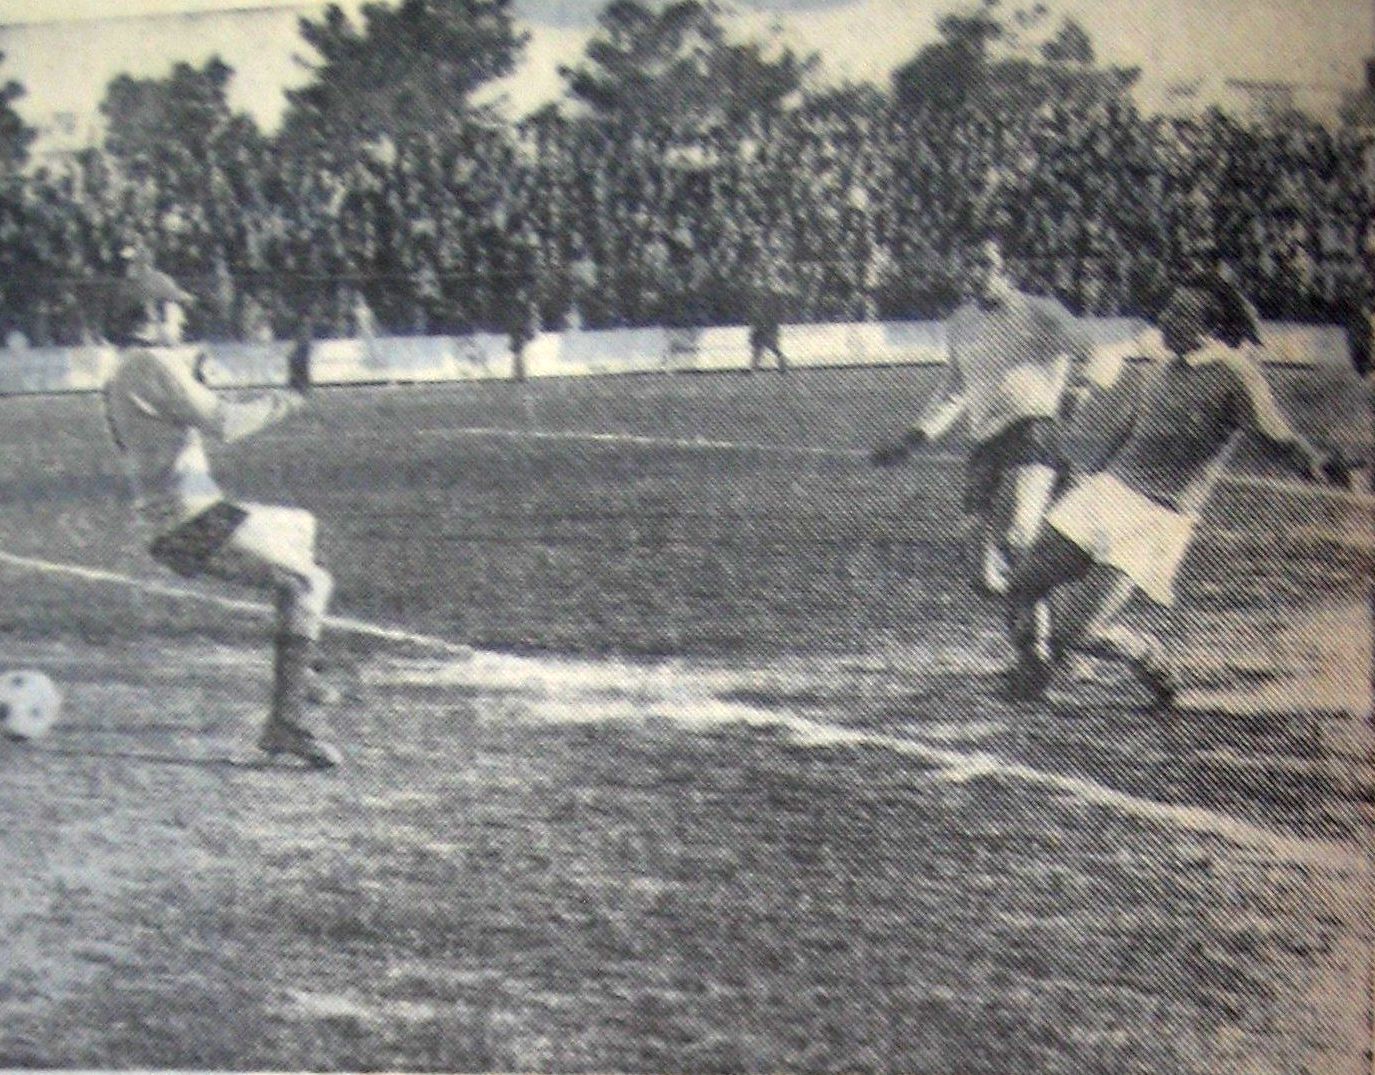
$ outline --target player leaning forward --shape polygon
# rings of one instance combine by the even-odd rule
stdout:
[[[127,300],[109,336],[121,349],[120,360],[103,393],[110,429],[133,482],[142,518],[152,534],[150,552],[159,562],[186,577],[211,577],[270,589],[277,599],[273,700],[257,746],[270,755],[291,755],[316,768],[331,768],[342,760],[336,747],[311,733],[303,713],[312,693],[312,661],[332,587],[331,575],[315,561],[315,517],[303,510],[229,501],[211,474],[203,438],[238,441],[299,411],[304,401],[303,391],[269,392],[247,399],[224,399],[204,384],[205,355],[182,346],[183,304],[191,298],[162,273],[152,273],[128,281]]]
[[[1241,345],[1260,342],[1255,313],[1230,281],[1212,272],[1177,286],[1157,323],[1168,355],[1145,375],[1134,421],[1100,470],[1081,477],[1049,507],[1039,539],[1011,575],[1008,612],[1018,660],[1011,687],[1022,696],[1038,694],[1060,662],[1076,651],[1129,663],[1161,704],[1168,704],[1176,690],[1176,679],[1157,639],[1113,621],[1136,590],[1161,607],[1173,606],[1175,575],[1191,541],[1195,523],[1241,432],[1253,431],[1306,477],[1343,484],[1346,478],[1342,459],[1321,453],[1294,430],[1279,409],[1259,367]],[[1048,616],[1046,601],[1055,590],[1082,581]]]
[[[1009,560],[1021,556],[1035,539],[1058,476],[1057,425],[1092,382],[1112,376],[1071,314],[1059,302],[1019,292],[1007,275],[998,241],[989,238],[975,248],[967,283],[972,299],[959,307],[947,322],[948,373],[944,390],[936,394],[915,425],[900,441],[874,450],[873,462],[884,467],[901,461],[913,448],[945,436],[964,417],[971,439],[964,497],[965,508],[980,521],[979,586],[992,593],[1006,591]]]

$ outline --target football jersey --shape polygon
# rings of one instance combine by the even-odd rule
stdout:
[[[1278,444],[1294,441],[1294,432],[1278,407],[1258,365],[1244,354],[1217,342],[1186,357],[1172,359],[1153,368],[1144,380],[1137,418],[1125,441],[1104,468],[1125,484],[1156,501],[1183,512],[1194,513],[1205,503],[1240,433],[1249,429]]]
[[[223,498],[223,492],[213,478],[205,448],[204,435],[229,442],[251,434],[295,410],[287,398],[276,392],[243,402],[224,399],[199,382],[194,375],[195,352],[185,348],[136,348],[125,353],[104,389],[104,402],[111,433],[126,463],[140,513],[154,533],[166,533]]]
[[[948,395],[963,394],[964,417],[974,442],[986,441],[1021,419],[1057,417],[1070,375],[1092,357],[1093,347],[1067,310],[1054,300],[1014,293],[1000,303],[987,307],[970,302],[957,309],[946,326],[950,367]]]

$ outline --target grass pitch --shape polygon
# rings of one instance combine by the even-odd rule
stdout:
[[[348,616],[479,648],[466,662],[428,646],[336,632],[329,643],[350,699],[322,717],[350,753],[347,770],[325,777],[260,766],[249,747],[268,690],[265,619],[138,586],[173,583],[144,557],[93,399],[1,399],[0,664],[44,667],[68,692],[65,724],[41,744],[0,744],[5,835],[0,846],[0,1066],[626,1071],[1357,1072],[1368,1068],[1370,769],[1369,515],[1343,502],[1232,487],[1221,495],[1183,578],[1185,614],[1168,626],[1189,682],[1182,712],[1164,721],[1104,670],[1034,706],[1002,702],[995,670],[1006,657],[998,609],[970,593],[955,468],[937,458],[892,473],[869,471],[854,453],[902,427],[933,387],[929,371],[887,370],[330,391],[297,424],[219,454],[218,471],[234,494],[311,507]],[[1313,385],[1297,376],[1281,387],[1301,411]]]

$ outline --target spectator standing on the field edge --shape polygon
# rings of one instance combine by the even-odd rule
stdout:
[[[356,291],[352,296],[352,300],[350,304],[350,313],[355,338],[362,339],[370,349],[378,333],[378,324],[375,314],[361,291]]]
[[[765,240],[759,244],[750,273],[750,285],[748,307],[751,360],[749,369],[751,373],[762,368],[765,354],[772,353],[779,373],[786,373],[790,365],[781,347],[781,324],[788,314],[788,302],[794,291],[791,270],[775,242]]]
[[[484,229],[483,240],[489,247],[489,258],[494,267],[495,306],[499,326],[507,335],[512,357],[511,378],[519,383],[526,379],[525,348],[536,336],[540,327],[538,265],[539,258],[538,239],[533,230],[519,214],[508,215],[502,210],[498,210],[489,226]]]

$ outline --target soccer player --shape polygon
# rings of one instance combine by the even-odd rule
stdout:
[[[315,768],[332,768],[342,761],[338,748],[307,729],[304,710],[312,695],[312,661],[333,584],[330,574],[314,559],[316,519],[303,510],[232,501],[225,495],[211,474],[203,438],[235,442],[299,411],[304,403],[303,392],[271,392],[250,400],[223,399],[204,384],[205,355],[181,346],[185,305],[191,298],[163,273],[143,273],[127,279],[124,299],[107,335],[122,349],[119,361],[103,392],[110,430],[134,486],[141,516],[151,536],[150,551],[155,560],[186,577],[212,577],[269,589],[275,595],[277,615],[272,705],[256,745],[267,754],[292,756]]]
[[[1161,706],[1170,704],[1177,690],[1177,678],[1157,639],[1114,622],[1135,590],[1163,608],[1173,607],[1175,575],[1191,541],[1196,521],[1241,432],[1254,431],[1293,467],[1316,480],[1344,481],[1342,460],[1320,452],[1294,430],[1279,409],[1256,361],[1240,347],[1260,340],[1255,313],[1234,285],[1217,273],[1207,273],[1176,288],[1157,322],[1168,357],[1149,371],[1142,385],[1136,418],[1101,470],[1081,477],[1050,506],[1040,538],[1012,573],[1009,592],[1010,625],[1018,660],[1009,685],[1017,697],[1039,695],[1060,663],[1075,651],[1128,663]],[[1075,581],[1083,583],[1047,615],[1050,595]]]
[[[896,442],[878,447],[872,454],[874,465],[893,466],[907,457],[914,448],[944,437],[963,416],[971,436],[964,497],[965,508],[978,519],[980,539],[976,585],[992,594],[1006,593],[1010,559],[1023,554],[1035,540],[1060,471],[1056,426],[1080,396],[1088,391],[1089,379],[1102,379],[1090,342],[1060,302],[1021,293],[1007,275],[999,242],[989,238],[976,247],[967,284],[972,298],[957,309],[947,324],[948,370],[946,385],[927,406],[915,426]]]

